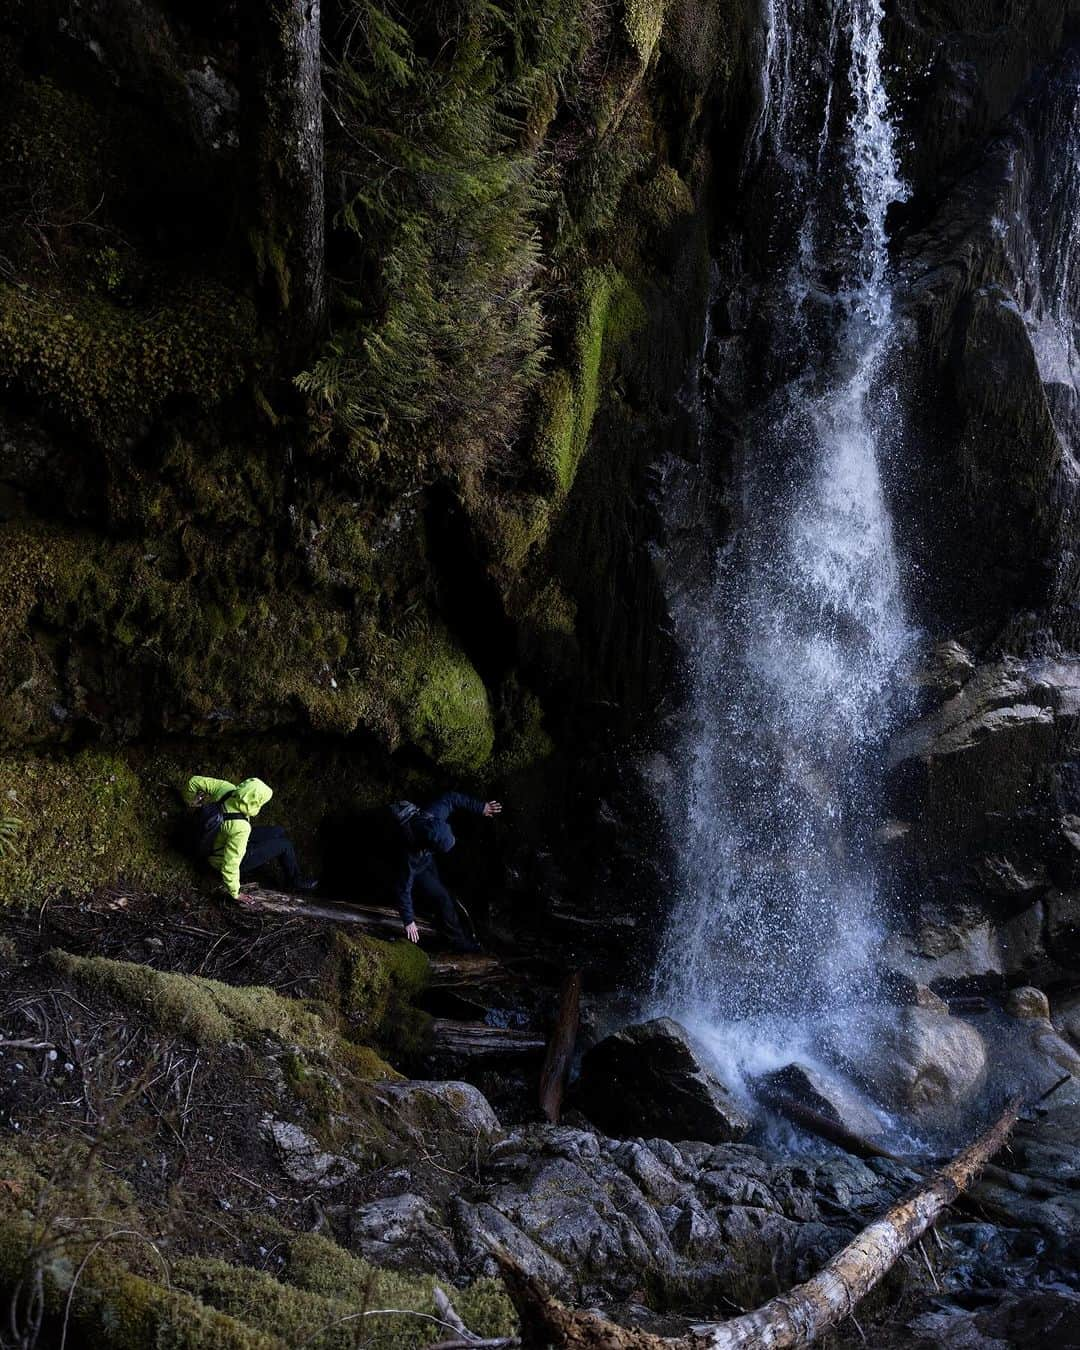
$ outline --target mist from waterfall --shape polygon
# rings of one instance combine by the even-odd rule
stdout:
[[[778,279],[769,303],[777,348],[798,351],[797,376],[782,383],[747,432],[736,476],[735,529],[711,584],[679,622],[692,681],[674,789],[665,794],[665,811],[681,874],[654,993],[656,1005],[689,1025],[729,1068],[747,1073],[809,1054],[820,1027],[870,995],[885,902],[873,844],[880,817],[882,745],[904,702],[899,674],[912,647],[881,467],[896,438],[887,364],[893,323],[885,222],[889,205],[905,197],[882,72],[882,0],[831,0],[826,28],[810,34],[810,0],[767,0],[761,112],[750,153],[781,173],[787,231],[773,242]]]

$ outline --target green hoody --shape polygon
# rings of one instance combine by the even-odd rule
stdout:
[[[246,850],[251,830],[250,821],[272,797],[272,788],[257,778],[247,778],[237,785],[215,778],[197,775],[190,778],[184,793],[185,800],[190,807],[200,795],[206,800],[217,802],[228,797],[227,812],[241,813],[246,819],[224,821],[215,839],[209,862],[220,871],[225,887],[234,899],[239,895],[239,869]]]

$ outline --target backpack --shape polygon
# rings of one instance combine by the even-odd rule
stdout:
[[[401,800],[390,804],[389,813],[397,829],[400,839],[411,847],[415,846],[410,824],[413,819],[420,814],[420,809],[415,803],[405,800]]]
[[[246,820],[247,816],[238,812],[229,812],[225,809],[228,795],[218,801],[208,802],[191,810],[187,824],[188,842],[190,850],[196,857],[208,858],[213,851],[217,835],[224,823],[229,820]]]

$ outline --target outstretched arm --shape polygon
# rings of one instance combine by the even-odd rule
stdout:
[[[447,791],[425,808],[428,814],[438,819],[446,820],[452,812],[459,810],[490,817],[499,814],[502,808],[500,803],[493,801],[485,801],[467,794],[451,791]]]

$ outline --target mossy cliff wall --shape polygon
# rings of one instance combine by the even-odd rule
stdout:
[[[271,152],[245,132],[255,105],[242,8],[157,0],[81,3],[7,5],[0,23],[0,759],[6,810],[27,821],[27,851],[50,864],[17,873],[28,900],[49,884],[83,887],[148,868],[146,770],[167,737],[168,772],[234,762],[255,771],[271,744],[280,788],[303,796],[313,757],[356,754],[351,790],[372,796],[405,780],[514,780],[546,758],[618,746],[635,731],[666,675],[662,604],[649,557],[648,469],[664,442],[685,433],[677,397],[705,308],[708,220],[716,126],[742,125],[751,16],[741,3],[653,0],[594,7],[565,1],[419,4],[400,12],[367,0],[323,4],[328,322],[298,354],[295,324],[266,301],[266,258],[252,257],[252,239],[276,237],[260,176]]]

